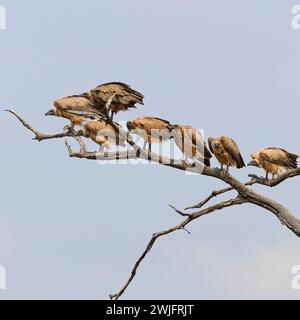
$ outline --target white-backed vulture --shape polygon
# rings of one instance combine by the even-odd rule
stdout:
[[[141,93],[133,89],[128,85],[124,83],[118,82],[111,82],[100,85],[86,93],[83,93],[82,96],[88,98],[95,107],[101,112],[105,114],[106,112],[105,108],[108,101],[112,98],[109,108],[109,110],[111,113],[110,117],[112,121],[114,115],[120,111],[125,111],[131,108],[136,108],[137,103],[144,105],[143,101],[144,97]]]
[[[278,175],[288,170],[296,169],[298,165],[297,160],[299,156],[295,154],[287,152],[285,149],[273,147],[268,147],[270,148],[261,149],[257,151],[252,153],[251,156],[252,160],[248,164],[248,166],[254,166],[259,167],[264,169],[266,173],[266,179],[268,179],[268,174],[271,173],[273,178]]]
[[[101,120],[96,120],[90,121],[84,124],[81,129],[78,133],[87,138],[91,139],[100,146],[100,151],[104,150],[104,149],[108,150],[112,147],[118,145],[125,146],[126,138],[120,138],[118,132],[114,128],[114,127],[104,121],[100,119]]]
[[[187,158],[198,160],[203,162],[206,166],[210,166],[210,159],[212,156],[208,149],[204,140],[200,132],[196,129],[189,125],[173,125],[171,132],[173,136],[175,142],[178,147]]]
[[[102,114],[98,110],[94,108],[90,101],[88,99],[81,96],[69,96],[64,98],[54,101],[54,107],[45,114],[47,116],[53,116],[62,117],[70,120],[71,124],[70,126],[65,126],[64,129],[73,130],[75,125],[80,125],[88,118],[94,119],[95,118],[101,118]]]
[[[219,138],[211,138],[211,136],[208,140],[209,147],[212,153],[214,154],[221,166],[222,171],[225,164],[227,166],[226,170],[228,171],[229,167],[233,166],[237,168],[241,168],[245,167],[245,164],[238,147],[234,140],[228,137],[224,136],[223,136]]]
[[[145,149],[148,142],[149,146],[148,151],[151,152],[151,147],[152,143],[162,143],[170,139],[170,122],[166,120],[155,117],[143,116],[127,122],[127,127],[130,132],[135,134],[143,138],[145,142],[143,148]]]

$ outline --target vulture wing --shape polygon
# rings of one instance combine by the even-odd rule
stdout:
[[[293,169],[297,168],[298,164],[297,161],[298,155],[290,153],[289,152],[285,150],[280,148],[271,147],[260,151],[260,157],[265,161],[281,166]]]
[[[147,123],[151,124],[152,123],[154,127],[156,125],[161,127],[161,129],[166,127],[164,126],[167,125],[171,125],[171,123],[167,120],[162,119],[157,117],[149,117],[146,116],[138,118],[138,119],[140,123]],[[159,127],[158,129],[160,129]]]
[[[145,130],[146,134],[152,136],[152,138],[161,138],[164,140],[166,140],[170,138],[168,134],[169,132],[170,131],[166,129],[169,129],[170,123],[169,121],[158,118],[152,117],[139,117],[132,122],[134,128],[139,129]]]
[[[222,136],[220,140],[225,149],[232,157],[236,162],[237,166],[237,168],[241,168],[245,167],[245,164],[243,159],[241,155],[238,147],[234,140],[228,137]]]
[[[113,101],[113,103],[124,105],[128,107],[135,107],[136,103],[144,104],[143,101],[144,97],[143,95],[126,84],[119,82],[112,82],[108,83],[102,84],[98,86],[92,91],[95,96],[96,100],[102,102],[104,105],[108,101],[111,96],[115,94]]]
[[[57,108],[69,113],[72,114],[85,117],[98,117],[98,118],[103,116],[103,114],[93,107],[89,100],[81,96],[68,96],[70,97],[63,98],[58,100],[54,102],[54,104]]]

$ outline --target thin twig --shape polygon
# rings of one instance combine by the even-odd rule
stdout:
[[[153,247],[154,243],[161,237],[169,234],[179,230],[186,230],[186,226],[192,221],[202,216],[228,207],[245,203],[245,200],[240,198],[236,198],[228,201],[225,201],[196,213],[191,216],[187,217],[184,221],[177,225],[173,227],[166,230],[155,233],[150,240],[142,254],[137,261],[132,269],[131,274],[129,278],[126,282],[124,286],[122,287],[118,293],[112,294],[109,295],[110,299],[114,300],[118,300],[123,294],[135,277],[138,269],[140,265],[145,258],[150,252]],[[176,208],[172,207],[175,211],[176,211]]]
[[[177,213],[181,216],[183,217],[187,217],[191,215],[187,213],[184,213],[184,212],[177,209],[173,206],[169,204],[169,208],[170,207]]]
[[[74,137],[79,136],[79,134],[70,132],[67,132],[55,134],[45,134],[40,132],[32,126],[29,124],[16,113],[15,111],[11,110],[4,110],[15,116],[22,124],[22,125],[33,133],[34,133],[35,137],[34,136],[33,140],[41,141],[46,140],[63,138],[68,137]]]
[[[276,215],[280,222],[292,231],[296,236],[300,237],[300,220],[295,217],[291,212],[279,203],[254,191],[250,186],[256,184],[260,184],[271,187],[275,186],[290,178],[295,177],[300,175],[300,168],[284,173],[271,181],[267,181],[255,175],[250,175],[251,180],[245,183],[240,182],[231,175],[219,169],[203,166],[197,166],[189,164],[184,161],[178,161],[152,153],[151,156],[151,161],[180,170],[186,170],[214,178],[222,181],[229,185],[229,187],[212,192],[208,197],[193,207],[198,208],[202,210],[192,213],[186,213],[171,206],[180,216],[186,217],[184,221],[172,228],[160,232],[153,235],[148,244],[145,250],[135,264],[130,277],[120,291],[116,294],[110,295],[111,299],[119,299],[133,280],[140,264],[152,248],[157,239],[178,230],[184,230],[190,232],[184,227],[192,221],[204,215],[229,207],[246,203],[250,203],[263,208]],[[114,127],[118,133],[127,139],[128,144],[132,146],[133,150],[115,153],[111,152],[106,154],[97,152],[87,152],[80,143],[80,152],[76,153],[72,151],[71,147],[66,140],[65,143],[70,157],[73,157],[92,160],[108,160],[131,159],[141,159],[148,160],[148,153],[133,142],[131,135],[118,126],[108,118],[108,123]],[[77,136],[69,132],[53,135],[48,135],[41,133],[26,122],[12,110],[7,110],[12,114],[29,130],[35,134],[35,139],[42,140],[69,137]],[[217,195],[223,194],[233,190],[237,191],[238,195],[236,198],[222,202],[204,209],[201,208]]]
[[[197,204],[192,206],[186,207],[185,210],[195,209],[197,208],[201,208],[206,204],[212,199],[217,196],[231,191],[236,190],[232,187],[228,187],[221,189],[212,191],[212,193],[206,198]],[[246,186],[251,186],[258,182],[252,178],[251,180],[243,184]]]
[[[256,182],[255,183],[270,187],[272,187],[276,186],[287,179],[298,176],[300,175],[300,168],[295,168],[297,169],[290,170],[282,174],[271,180],[267,180],[263,178],[253,174],[249,174],[249,178],[250,177],[253,179],[251,180]]]

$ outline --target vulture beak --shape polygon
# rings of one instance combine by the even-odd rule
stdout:
[[[258,165],[256,161],[257,160],[252,160],[246,165],[249,166],[253,166],[258,167]]]
[[[54,116],[55,114],[53,109],[49,110],[49,111],[45,113],[45,116]]]

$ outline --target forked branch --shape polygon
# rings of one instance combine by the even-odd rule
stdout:
[[[73,137],[78,136],[75,132],[75,134],[71,132],[66,132],[55,134],[46,134],[42,133],[29,124],[16,113],[15,111],[11,110],[4,110],[15,116],[22,124],[22,125],[33,133],[34,133],[35,137],[32,139],[35,140],[41,141],[45,140],[56,139],[60,138]]]
[[[187,207],[185,210],[194,209],[201,209],[198,211],[190,213],[176,209],[174,206],[170,206],[179,215],[185,219],[182,222],[171,228],[154,234],[150,240],[142,254],[134,265],[129,278],[119,292],[115,294],[111,294],[110,298],[116,300],[120,298],[133,280],[140,265],[150,251],[157,240],[161,237],[179,230],[184,230],[188,232],[185,227],[192,221],[210,213],[230,207],[247,203],[261,207],[274,214],[279,220],[284,225],[292,231],[296,236],[300,237],[300,220],[293,215],[289,210],[279,203],[254,191],[251,187],[257,184],[263,185],[269,187],[275,187],[286,180],[300,175],[300,168],[285,172],[273,180],[266,180],[255,175],[248,175],[252,179],[245,183],[240,182],[227,172],[216,168],[207,167],[197,163],[191,164],[181,160],[170,159],[152,152],[150,161],[180,170],[189,171],[202,175],[208,176],[222,181],[228,185],[227,187],[222,189],[213,191],[210,195],[196,205]],[[35,140],[41,141],[44,140],[71,137],[76,138],[80,147],[80,152],[74,152],[66,140],[65,142],[69,156],[75,158],[94,160],[115,160],[138,159],[148,160],[149,153],[135,144],[129,134],[121,128],[110,122],[117,132],[126,137],[128,143],[133,149],[117,152],[88,152],[85,147],[84,142],[75,134],[69,132],[56,134],[45,134],[40,132],[23,120],[18,114],[11,110],[6,110],[17,118],[22,124],[26,128],[35,134]],[[221,202],[206,208],[202,208],[210,201],[220,195],[226,194],[231,191],[237,191],[237,197]]]
[[[227,201],[221,202],[218,204],[208,208],[200,211],[193,214],[189,214],[185,220],[179,224],[173,227],[153,234],[150,240],[142,254],[137,261],[132,269],[131,274],[129,278],[119,292],[114,294],[111,294],[110,297],[113,300],[117,300],[121,297],[136,275],[138,269],[140,265],[147,255],[149,254],[155,243],[160,237],[165,236],[176,231],[184,230],[187,225],[194,220],[204,215],[206,215],[215,211],[221,210],[228,207],[244,203],[244,200],[238,197]],[[182,216],[182,212],[176,209],[175,207],[171,206],[176,212]]]

